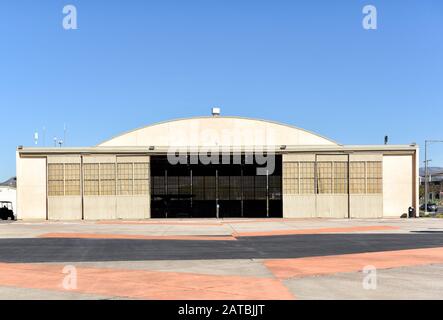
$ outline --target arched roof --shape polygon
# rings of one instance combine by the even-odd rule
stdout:
[[[98,145],[101,147],[126,147],[157,146],[170,147],[168,146],[187,147],[216,146],[230,146],[234,147],[245,146],[272,146],[286,145],[290,146],[307,145],[339,145],[334,141],[309,131],[288,125],[266,120],[237,117],[217,116],[211,116],[207,117],[198,117],[179,119],[158,123],[127,132],[117,136]]]

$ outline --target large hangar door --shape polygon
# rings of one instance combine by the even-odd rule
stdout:
[[[151,161],[151,217],[156,218],[182,218],[187,217],[202,218],[255,217],[282,217],[281,178],[281,155],[274,158],[275,163],[274,170],[268,175],[257,175],[258,165],[254,162],[246,161],[245,157],[241,156],[241,162],[235,162],[232,155],[229,164],[223,164],[221,157],[218,164],[179,164],[173,165],[169,163],[166,156],[152,156]]]
[[[284,181],[284,193],[283,197],[285,217],[308,218],[320,217],[325,218],[345,218],[349,216],[349,199],[348,182],[349,178],[348,171],[348,155],[301,153],[299,154],[285,154],[283,159],[284,163],[283,177]]]
[[[318,154],[294,154],[284,155],[284,207],[285,217],[308,217],[331,218],[374,218],[381,217],[383,210],[383,185],[382,154],[376,153],[356,153],[348,155]]]
[[[282,217],[282,196],[281,192],[282,186],[282,163],[280,155],[276,155],[274,159],[275,163],[269,175],[258,175],[257,170],[258,166],[255,162],[251,163],[242,156],[242,163],[235,165],[222,165],[217,168],[217,190],[219,209],[219,215],[221,218],[234,217],[256,218],[277,217]]]

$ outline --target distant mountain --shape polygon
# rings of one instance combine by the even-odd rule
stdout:
[[[428,167],[428,175],[443,174],[443,167]],[[425,168],[423,167],[422,166],[419,170],[419,172],[420,176],[424,177],[425,173]]]
[[[0,186],[7,186],[11,187],[16,188],[16,177],[13,177],[2,183],[0,183]]]

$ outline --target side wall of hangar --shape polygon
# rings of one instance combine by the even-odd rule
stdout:
[[[305,130],[268,121],[231,117],[202,117],[165,122],[128,132],[93,147],[85,148],[18,148],[17,153],[17,206],[19,219],[77,220],[116,219],[145,219],[154,217],[152,205],[162,212],[152,195],[157,184],[157,191],[171,179],[177,182],[177,195],[181,190],[179,177],[169,176],[162,181],[151,174],[153,160],[173,149],[192,151],[222,149],[227,146],[230,151],[239,153],[265,146],[277,154],[281,162],[281,173],[271,180],[280,182],[281,215],[286,218],[324,217],[335,218],[366,218],[399,217],[406,212],[409,206],[418,207],[418,167],[419,151],[417,145],[345,146]],[[278,188],[271,192],[269,183],[259,177],[247,180],[255,186],[253,199],[257,201],[278,200]],[[228,179],[210,178],[206,180],[214,180],[216,192],[214,201],[220,200],[222,181],[233,181],[228,193],[232,193],[241,173],[236,173]],[[183,181],[193,181],[195,190],[202,189],[195,178],[182,173]],[[236,195],[231,195],[233,201],[248,200],[245,189]],[[267,189],[265,196],[257,190]],[[200,196],[192,194],[189,200]],[[174,196],[169,195],[170,202]]]

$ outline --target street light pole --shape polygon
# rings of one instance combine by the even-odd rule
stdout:
[[[425,209],[424,207],[425,214],[427,213],[428,195],[428,174],[428,163],[432,161],[431,159],[427,159],[424,161],[425,165],[425,177],[424,183],[425,203]],[[425,156],[426,158],[426,155]]]
[[[426,215],[427,212],[428,206],[428,168],[427,149],[427,145],[431,143],[443,143],[443,140],[425,140],[425,187],[424,185],[425,193],[425,205],[424,209]]]
[[[425,206],[424,207],[424,212],[425,216],[427,214],[428,202],[428,186],[427,181],[428,173],[428,169],[427,150],[427,145],[428,141],[426,139],[425,142],[425,170],[424,193]]]

